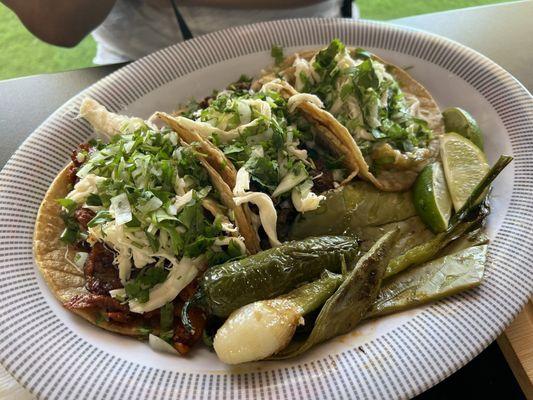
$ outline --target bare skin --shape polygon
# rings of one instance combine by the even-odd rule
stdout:
[[[51,44],[64,47],[71,47],[75,46],[94,29],[103,22],[117,0],[0,0],[4,4],[16,13],[20,20],[31,33],[40,39]],[[318,3],[324,0],[295,0],[291,2],[284,0],[256,0],[252,1],[242,0],[176,0],[177,5],[196,6],[201,7],[238,8],[242,9],[249,8],[294,8]],[[155,7],[170,7],[170,0],[144,0],[149,4]]]

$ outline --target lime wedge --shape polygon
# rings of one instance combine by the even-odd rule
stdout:
[[[447,184],[454,208],[457,211],[461,208],[473,190],[476,186],[490,169],[485,155],[481,149],[468,139],[456,133],[447,133],[442,136],[440,140],[440,146],[442,162]]]
[[[452,204],[446,183],[442,166],[438,161],[434,163],[426,166],[419,175],[413,187],[413,198],[416,211],[425,224],[435,233],[441,232],[447,229],[449,220],[451,215]]]
[[[483,151],[483,136],[481,130],[473,117],[466,111],[457,107],[452,107],[443,111],[444,123],[446,132],[455,132],[465,137],[474,143],[478,147]]]

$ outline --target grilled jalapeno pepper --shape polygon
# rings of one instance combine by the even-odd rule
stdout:
[[[299,241],[287,242],[278,247],[261,252],[246,258],[225,263],[208,269],[200,281],[200,286],[197,294],[184,307],[182,313],[182,319],[185,326],[189,327],[187,315],[187,310],[191,304],[204,308],[208,313],[220,317],[226,317],[237,308],[255,301],[272,298],[286,293],[303,283],[317,279],[323,271],[340,272],[344,261],[348,265],[354,265],[360,255],[358,240],[354,237],[342,236],[323,236]]]
[[[454,254],[450,254],[403,272],[391,278],[382,285],[378,296],[365,318],[375,317],[401,311],[441,299],[459,292],[480,285],[484,273],[487,249],[487,245],[485,244],[464,249]]]

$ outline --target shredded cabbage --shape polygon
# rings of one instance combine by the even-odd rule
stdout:
[[[284,193],[289,191],[296,186],[305,180],[309,176],[303,164],[298,162],[289,173],[283,177],[281,181],[272,194],[272,197],[276,197]]]
[[[105,181],[106,178],[98,176],[94,174],[88,174],[77,182],[74,186],[73,190],[65,197],[74,201],[78,204],[83,204],[89,196],[89,195],[98,193],[98,185]]]
[[[198,272],[197,262],[191,258],[183,257],[179,262],[169,256],[169,260],[173,265],[166,279],[163,283],[155,285],[150,291],[148,302],[141,303],[135,300],[129,300],[129,307],[132,312],[141,313],[152,311],[161,307],[175,298],[183,288],[189,284],[196,276]]]

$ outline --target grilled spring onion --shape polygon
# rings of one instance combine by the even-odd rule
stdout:
[[[343,276],[325,271],[320,279],[300,287],[283,296],[269,300],[258,301],[244,306],[233,312],[216,334],[213,344],[218,357],[227,364],[234,364],[263,359],[286,347],[292,338],[298,325],[303,323],[303,316],[319,308],[335,291],[340,285],[343,280]]]

